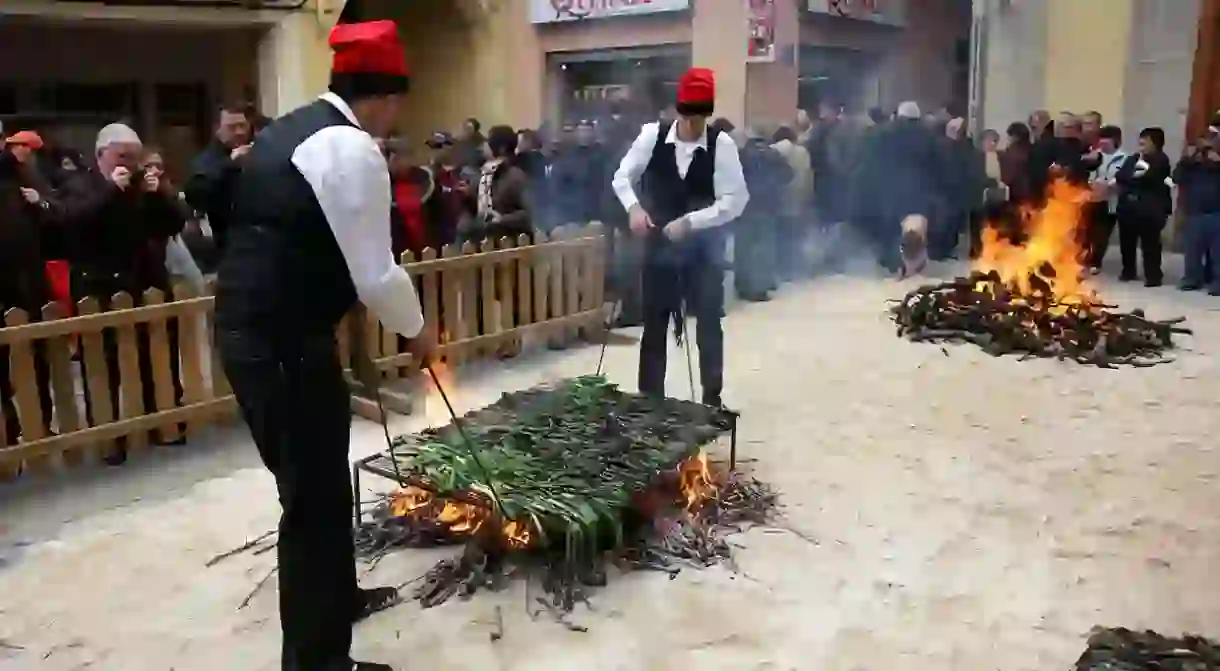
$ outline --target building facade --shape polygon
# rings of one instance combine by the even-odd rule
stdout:
[[[327,32],[342,5],[324,0],[208,1],[204,7],[195,0],[150,0],[139,5],[65,0],[6,0],[0,3],[0,119],[8,132],[21,128],[36,128],[51,141],[90,154],[97,129],[108,123],[123,120],[138,130],[147,144],[161,146],[174,175],[209,138],[217,104],[222,100],[245,99],[260,105],[265,114],[276,115],[304,102],[325,88],[328,66]]]
[[[920,0],[917,12],[913,0],[385,0],[155,0],[121,5],[73,0],[4,0],[0,5],[0,118],[10,128],[36,125],[61,142],[87,149],[98,126],[117,119],[129,120],[151,143],[163,144],[173,164],[206,141],[215,105],[222,99],[251,98],[270,116],[285,112],[325,90],[329,64],[326,34],[345,10],[365,19],[392,18],[400,24],[412,70],[413,102],[404,114],[403,129],[410,138],[457,126],[465,117],[529,128],[602,116],[617,106],[650,117],[673,101],[676,78],[692,64],[715,69],[718,81],[717,114],[736,122],[790,123],[797,107],[811,108],[823,100],[860,109],[914,98],[931,108],[966,100],[970,0]]]
[[[981,45],[976,110],[983,125],[1002,130],[1009,122],[1026,120],[1032,110],[1083,112],[1096,109],[1107,122],[1122,127],[1127,137],[1132,139],[1143,127],[1160,126],[1167,132],[1167,151],[1175,157],[1185,141],[1206,127],[1205,119],[1220,106],[1220,67],[1216,28],[1220,15],[1220,0],[979,0],[976,4],[975,32]]]
[[[955,101],[964,107],[967,95],[970,17],[970,0],[921,0],[915,12],[913,0],[456,0],[402,3],[391,0],[348,0],[363,4],[362,18],[394,18],[402,27],[413,73],[413,89],[423,103],[407,112],[405,131],[416,137],[435,129],[452,129],[466,116],[528,128],[599,116],[623,107],[651,116],[672,102],[677,78],[690,65],[709,67],[717,72],[717,114],[736,122],[790,122],[798,105],[808,108],[823,100],[862,109],[875,105],[892,107],[902,100],[915,99],[933,108]]]

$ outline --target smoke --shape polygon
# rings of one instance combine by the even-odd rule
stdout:
[[[811,226],[811,231],[803,241],[790,241],[794,244],[800,245],[802,262],[798,269],[799,274],[810,277],[820,277],[839,274],[860,277],[874,277],[887,274],[879,263],[876,249],[856,227],[846,221],[826,226]],[[787,241],[780,239],[781,246]]]

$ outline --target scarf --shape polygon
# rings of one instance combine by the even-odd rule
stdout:
[[[486,220],[487,216],[494,210],[492,196],[492,186],[496,172],[502,163],[504,159],[495,159],[485,163],[482,167],[478,184],[477,195],[477,209],[480,220]]]

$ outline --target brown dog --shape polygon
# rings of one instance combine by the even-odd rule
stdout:
[[[921,273],[926,266],[928,261],[927,246],[927,237],[928,223],[926,217],[919,215],[908,215],[901,223],[900,251],[902,260],[902,265],[899,276],[899,280]]]

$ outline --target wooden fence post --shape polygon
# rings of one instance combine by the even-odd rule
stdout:
[[[73,337],[63,336],[34,342],[35,351],[42,347],[42,354],[49,369],[49,379],[45,382],[50,385],[50,391],[54,404],[57,429],[60,434],[69,433],[79,430],[81,425],[79,413],[76,402],[75,384],[73,376],[71,351],[73,343]],[[84,455],[81,450],[74,449],[47,460],[51,464],[63,467],[79,465],[83,460]],[[55,321],[68,315],[60,303],[52,302],[43,307],[42,314],[42,321]]]
[[[102,331],[87,331],[80,335],[80,350],[87,406],[90,410],[88,419],[91,426],[102,426],[114,422],[117,415],[111,395],[111,384],[118,385],[118,380],[112,382],[106,360],[104,340]],[[101,313],[100,304],[96,298],[89,297],[77,302],[77,314],[83,316]],[[93,447],[93,456],[99,460],[114,453],[114,441],[106,441]]]
[[[442,312],[443,328],[439,336],[442,343],[452,343],[465,337],[464,312],[461,300],[462,296],[462,288],[460,284],[460,272],[446,269],[438,273],[440,286],[443,293],[443,308]],[[460,256],[461,250],[453,244],[443,246],[441,256],[446,259],[451,259]],[[462,354],[455,350],[445,353],[445,360],[451,366],[459,363],[462,359]]]
[[[10,343],[10,379],[14,389],[20,427],[23,441],[28,442],[46,437],[45,427],[51,418],[44,418],[38,395],[37,377],[31,341],[26,340]],[[29,316],[24,310],[12,309],[5,314],[5,325],[11,327],[29,324]],[[49,470],[49,460],[45,458],[37,458],[26,462],[24,467],[36,473]]]
[[[204,352],[201,342],[201,323],[198,313],[193,309],[178,316],[178,346],[180,361],[180,374],[182,389],[182,404],[188,406],[213,398],[204,385],[202,367]],[[188,283],[177,286],[175,294],[179,300],[197,299],[198,295]],[[185,423],[188,436],[196,431],[198,422],[193,419]]]

